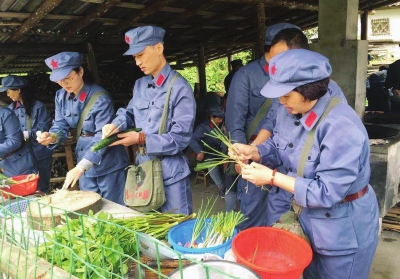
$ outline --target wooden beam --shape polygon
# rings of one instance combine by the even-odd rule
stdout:
[[[87,26],[94,21],[99,18],[105,13],[112,7],[119,2],[121,1],[119,0],[107,0],[102,4],[95,9],[84,18],[71,27],[65,35],[59,39],[60,42],[64,42],[68,40],[70,37],[79,32],[85,27]]]
[[[149,5],[144,8],[131,19],[126,20],[121,23],[120,24],[116,29],[114,32],[119,33],[123,32],[132,27],[133,24],[151,15],[160,10],[160,8],[168,5],[174,2],[176,0],[158,0],[160,1],[155,1],[153,5]]]
[[[0,55],[24,55],[28,54],[37,55],[52,55],[66,50],[87,53],[87,48],[85,44],[67,44],[69,45],[58,43],[40,43],[36,44],[28,43],[4,43],[0,45]],[[127,50],[127,45],[123,43],[124,44],[105,44],[93,45],[96,54],[103,53],[111,53],[121,54]],[[245,41],[230,43],[229,41],[217,42],[219,43],[209,42],[203,44],[205,48],[225,48],[232,47],[249,46],[254,43],[250,41]],[[176,50],[186,50],[193,49],[193,51],[197,53],[198,45],[194,44],[168,43],[168,42],[164,44],[167,51]]]
[[[199,66],[198,70],[199,74],[200,90],[200,95],[205,95],[207,92],[206,75],[205,56],[205,52],[204,47],[201,43],[199,46],[198,53],[198,60]]]
[[[49,14],[44,17],[44,19],[53,20],[81,20],[85,18],[84,16],[68,15],[63,15]],[[9,17],[10,18],[29,18],[31,14],[30,13],[10,12],[0,12],[0,17],[5,18]],[[117,24],[123,20],[118,19],[108,18],[103,18],[99,17],[94,19],[96,21],[111,24]]]
[[[16,42],[22,38],[31,28],[37,25],[46,15],[63,1],[64,0],[45,0],[31,15],[27,20],[25,20],[23,24],[8,38],[7,42]]]
[[[368,10],[364,10],[360,18],[361,24],[361,40],[368,40]]]
[[[290,9],[295,9],[313,11],[318,11],[318,5],[309,4],[305,3],[301,3],[292,1],[278,0],[217,0],[215,1],[224,2],[236,3],[245,4],[264,4],[265,6],[274,7],[280,7]]]
[[[0,26],[19,26],[23,24],[19,22],[0,22]]]
[[[377,0],[373,1],[367,1],[359,4],[359,10],[366,10],[366,9],[370,10],[386,6],[399,2],[399,0]]]
[[[118,7],[134,9],[139,9],[139,10],[143,9],[147,7],[147,5],[142,4],[123,2],[121,2],[115,5]],[[159,11],[162,11],[174,13],[180,13],[182,14],[191,11],[183,8],[172,7],[168,6],[164,6],[159,9]],[[217,14],[217,13],[206,11],[201,11],[203,10],[199,11],[198,12],[199,15],[208,16],[213,16]],[[104,2],[104,0],[80,0],[81,2],[94,3],[100,4]]]
[[[101,85],[100,78],[97,65],[95,56],[92,44],[88,42],[87,47],[87,52],[86,56],[88,64],[88,67],[90,71],[94,78],[96,84],[97,84]]]
[[[69,51],[86,52],[85,45],[79,44],[69,44],[68,47],[64,44],[40,44],[18,43],[2,43],[0,46],[0,53],[3,55],[19,55],[30,54],[34,55],[43,54],[50,55],[59,53],[66,50],[67,47]],[[1,61],[0,64],[1,66]]]
[[[44,17],[46,15],[58,5],[63,1],[61,0],[47,0],[39,6],[30,16],[29,18],[24,21],[22,25],[20,25],[18,29],[5,41],[7,42],[18,42],[27,32],[31,30],[31,28],[37,25]],[[7,57],[2,61],[0,63],[0,67],[15,59],[18,56],[12,55]]]
[[[168,22],[162,24],[163,28],[168,28],[173,26],[187,19],[192,16],[196,15],[201,10],[205,9],[209,9],[218,4],[213,1],[215,0],[205,0],[201,1],[198,1],[197,4],[188,11],[184,13],[180,16]]]
[[[10,55],[6,56],[1,62],[0,60],[0,68],[16,58],[18,56],[16,55]]]
[[[226,19],[226,18],[239,13],[251,7],[253,5],[249,5],[245,7],[241,6],[237,7],[231,9],[225,10],[223,14],[219,14],[210,18],[202,24],[200,24],[183,32],[180,33],[180,36],[183,36],[187,34],[192,33],[204,28],[206,26],[212,25],[213,24],[219,21]]]
[[[258,34],[257,38],[258,52],[258,58],[259,58],[264,55],[264,51],[265,39],[266,39],[265,34],[266,27],[265,26],[265,8],[263,3],[259,3],[257,6],[257,28]]]

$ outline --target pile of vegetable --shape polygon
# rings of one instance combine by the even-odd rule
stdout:
[[[203,201],[198,212],[196,221],[194,226],[192,235],[190,243],[189,242],[184,244],[185,248],[207,248],[220,245],[231,239],[234,233],[235,227],[246,219],[241,212],[220,212],[216,214],[210,215],[216,201],[218,198],[212,202],[209,198],[203,210]],[[206,235],[203,243],[196,243],[203,230],[206,230]],[[182,243],[178,243],[180,245],[184,245]]]
[[[135,132],[139,132],[143,129],[139,128],[132,128],[130,129],[129,129],[119,132],[101,140],[99,142],[92,146],[91,150],[94,152],[95,152],[102,149],[119,140],[118,136],[116,135],[133,131]]]
[[[186,220],[194,218],[195,214],[190,215],[161,213],[155,212],[145,214],[141,216],[124,219],[117,219],[112,217],[112,215],[102,212],[98,213],[97,219],[93,219],[93,213],[90,212],[88,217],[83,215],[78,219],[64,218],[65,224],[57,227],[50,233],[46,233],[46,242],[36,248],[38,257],[41,257],[75,276],[83,279],[90,278],[116,278],[110,274],[118,274],[120,277],[128,272],[128,263],[129,259],[126,255],[134,257],[138,251],[136,245],[135,231],[145,233],[160,239],[164,238],[171,227]]]

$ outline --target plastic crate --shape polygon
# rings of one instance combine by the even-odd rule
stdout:
[[[0,206],[0,218],[4,218],[11,214],[16,215],[14,214],[18,215],[22,213],[26,212],[29,202],[29,200],[21,200],[14,202],[5,204],[5,205]]]
[[[224,255],[231,247],[233,237],[237,234],[237,229],[235,228],[232,238],[220,245],[215,246],[206,248],[189,248],[179,245],[180,242],[183,246],[186,242],[190,242],[192,236],[193,230],[196,220],[190,220],[177,225],[170,230],[168,234],[168,241],[172,246],[175,250],[183,254],[202,254],[209,253],[217,255],[224,259]],[[210,220],[208,219],[205,227],[196,241],[198,243],[203,242],[205,237],[208,224]]]

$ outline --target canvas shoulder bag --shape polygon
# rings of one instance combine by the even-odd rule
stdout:
[[[160,158],[156,158],[137,165],[131,165],[127,167],[128,170],[124,194],[124,201],[126,205],[138,211],[143,212],[159,209],[166,201],[162,171],[162,164]],[[173,84],[180,74],[176,72],[170,83],[167,92],[166,99],[162,115],[158,134],[164,134],[166,130],[168,110],[170,96]]]

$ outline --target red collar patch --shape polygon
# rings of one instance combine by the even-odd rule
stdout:
[[[305,123],[307,127],[311,127],[311,126],[314,122],[317,117],[316,112],[315,114],[312,110],[309,115],[305,121]]]
[[[276,65],[274,64],[271,69],[272,76],[273,75],[275,74],[277,69],[276,70]]]
[[[263,68],[266,73],[269,74],[269,64],[265,64]]]
[[[215,127],[212,122],[210,122],[209,125],[211,129],[215,129],[213,128]]]
[[[156,82],[157,86],[161,86],[163,82],[165,79],[165,77],[161,74],[160,74]]]
[[[15,108],[16,110],[19,106],[19,103],[17,102],[15,102],[14,110]]]
[[[81,92],[79,96],[79,99],[82,103],[84,101],[87,95],[87,93],[85,92]]]
[[[130,39],[129,36],[125,36],[125,39],[126,43],[130,44],[128,43],[130,43]]]
[[[53,59],[52,58],[51,65],[53,69],[53,70],[58,68],[58,62]]]

